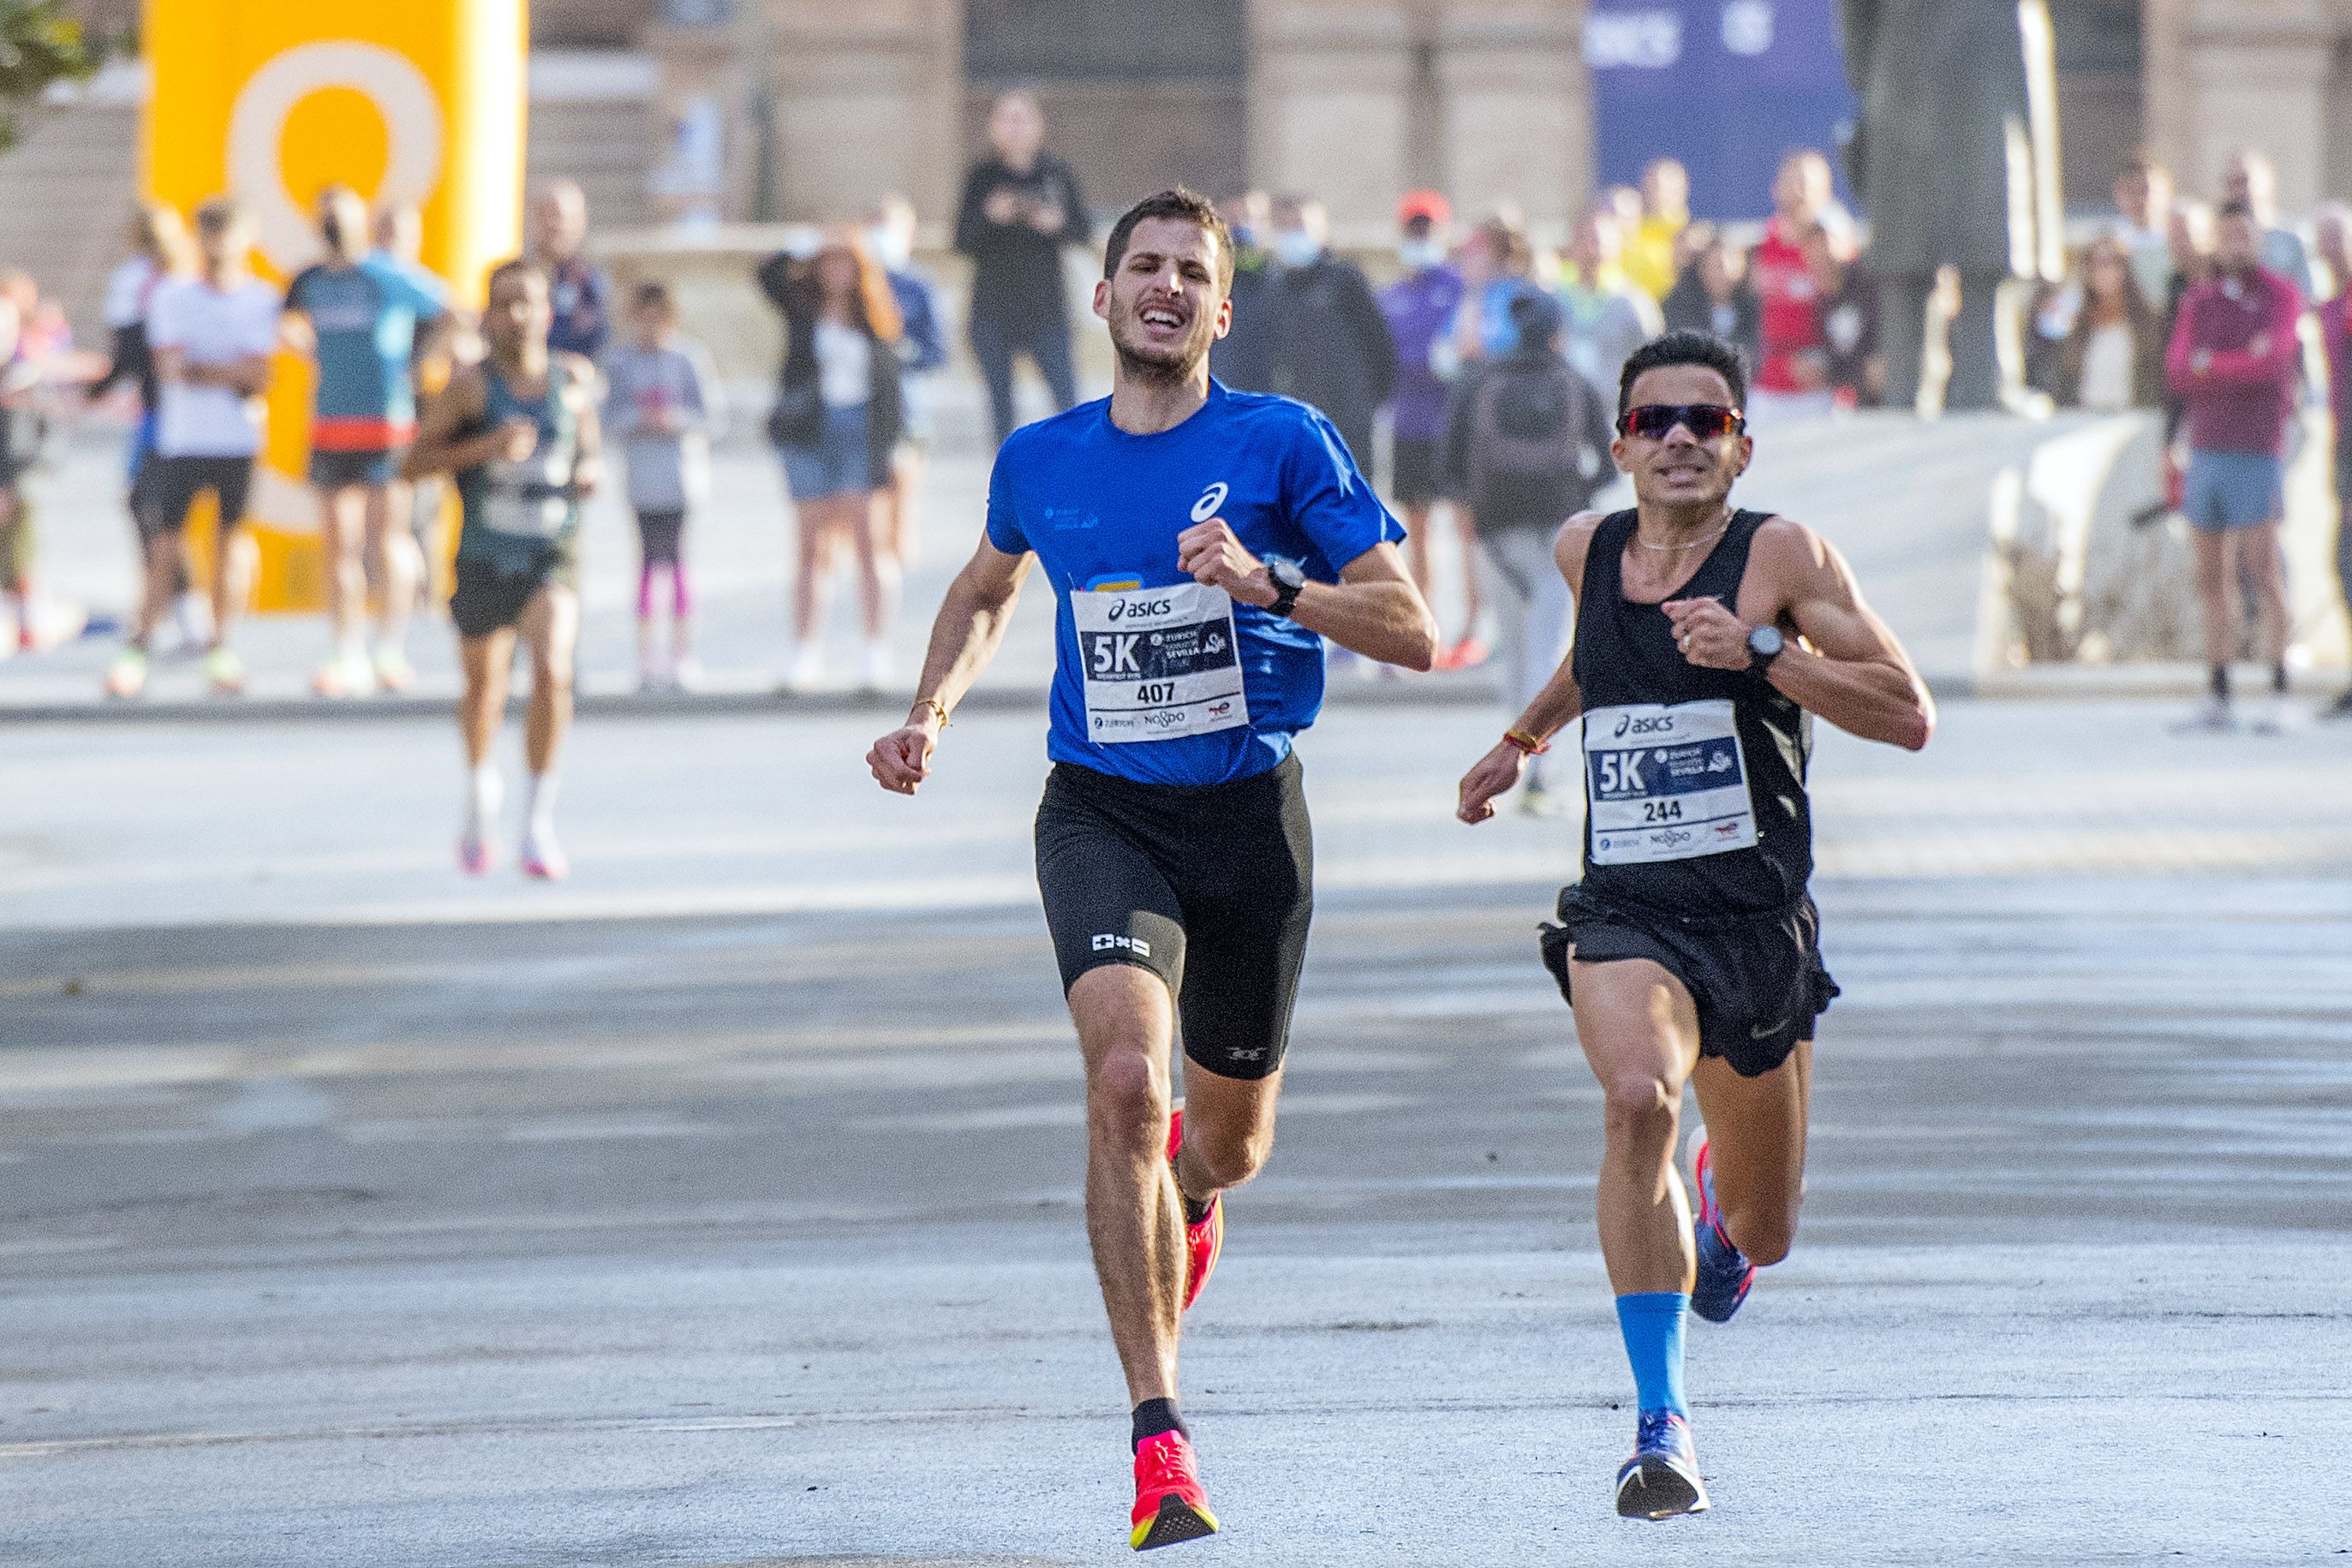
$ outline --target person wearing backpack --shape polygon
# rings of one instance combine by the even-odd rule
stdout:
[[[1565,314],[1554,298],[1530,291],[1509,301],[1516,345],[1504,354],[1475,363],[1457,384],[1450,407],[1444,467],[1475,517],[1487,576],[1486,600],[1496,612],[1500,695],[1508,713],[1520,712],[1557,670],[1569,631],[1568,586],[1551,557],[1555,534],[1612,478],[1610,415],[1601,396],[1560,351]],[[1542,816],[1553,809],[1543,758],[1531,758],[1519,803],[1523,811]]]

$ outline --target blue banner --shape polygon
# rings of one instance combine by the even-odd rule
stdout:
[[[1603,184],[1636,183],[1643,166],[1659,156],[1676,157],[1691,172],[1693,215],[1720,221],[1760,218],[1770,214],[1770,182],[1784,154],[1801,147],[1818,148],[1838,163],[1837,131],[1856,111],[1839,48],[1833,0],[1591,0],[1585,26],[1584,50],[1594,85],[1599,181]]]

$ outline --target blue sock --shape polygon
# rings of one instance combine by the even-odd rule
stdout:
[[[1644,1414],[1663,1410],[1687,1416],[1683,1387],[1685,1322],[1690,1298],[1685,1292],[1638,1292],[1617,1296],[1616,1306],[1628,1358],[1635,1380],[1640,1408]]]

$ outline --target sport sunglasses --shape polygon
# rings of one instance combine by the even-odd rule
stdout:
[[[1681,404],[1644,404],[1629,409],[1618,420],[1620,434],[1662,440],[1679,423],[1701,441],[1741,433],[1746,420],[1741,411],[1718,403]]]

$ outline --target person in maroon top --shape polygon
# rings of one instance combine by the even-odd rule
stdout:
[[[2320,210],[2315,220],[2315,252],[2335,280],[2335,295],[2320,308],[2320,323],[2330,378],[2330,403],[2335,423],[2334,477],[2339,517],[2336,560],[2339,587],[2348,612],[2352,612],[2352,208],[2333,203]],[[2346,692],[2326,712],[2328,718],[2352,717],[2352,691]]]
[[[2224,204],[2215,228],[2214,277],[2184,298],[2168,351],[2168,378],[2185,405],[2189,455],[2183,506],[2195,539],[2198,587],[2204,617],[2211,693],[2194,723],[2198,728],[2232,728],[2228,667],[2237,642],[2237,584],[2244,580],[2255,596],[2258,648],[2272,674],[2272,701],[2255,720],[2259,728],[2276,728],[2284,719],[2286,615],[2278,532],[2284,511],[2284,449],[2300,374],[2298,324],[2305,302],[2294,284],[2261,265],[2262,230],[2244,202]]]
[[[1761,424],[1780,417],[1828,414],[1834,409],[1835,397],[1828,383],[1826,346],[1816,277],[1806,255],[1806,238],[1820,226],[1834,197],[1829,163],[1818,151],[1800,150],[1784,160],[1772,188],[1776,211],[1752,254],[1749,272],[1761,304],[1759,355],[1747,408],[1751,421]]]

